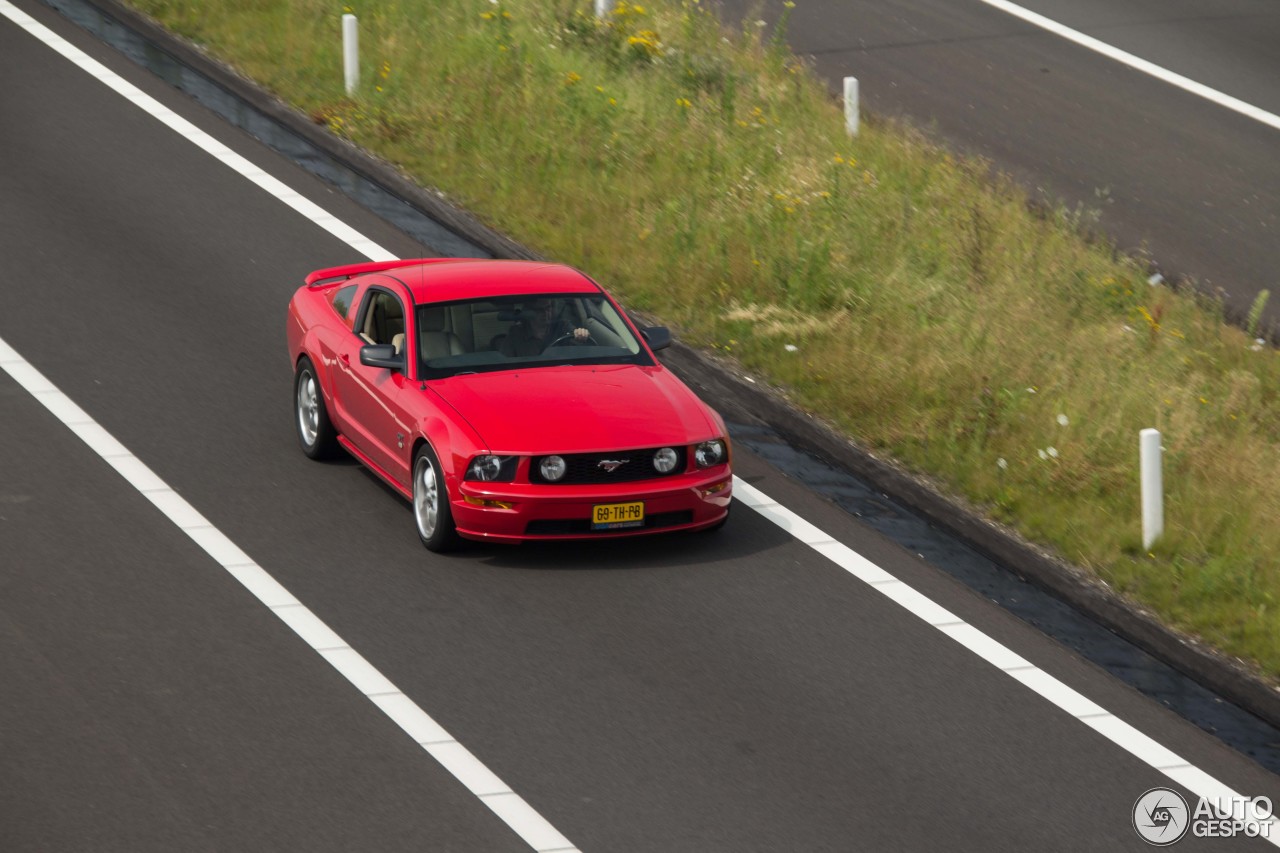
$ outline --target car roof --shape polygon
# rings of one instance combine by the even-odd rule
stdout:
[[[598,293],[601,289],[581,272],[567,266],[545,262],[477,260],[457,259],[396,268],[385,273],[402,281],[412,293],[415,305],[462,300],[547,293]]]

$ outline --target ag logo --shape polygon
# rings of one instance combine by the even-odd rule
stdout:
[[[1134,828],[1143,840],[1155,846],[1168,846],[1180,840],[1187,832],[1190,822],[1190,815],[1186,801],[1180,793],[1168,788],[1158,787],[1146,791],[1134,804],[1132,818]]]

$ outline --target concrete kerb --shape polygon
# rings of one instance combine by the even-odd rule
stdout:
[[[857,476],[951,534],[957,536],[1016,575],[1055,595],[1113,632],[1273,726],[1280,727],[1280,686],[1273,685],[1245,664],[1164,625],[1148,611],[1126,599],[1097,578],[1038,547],[937,488],[928,481],[871,454],[821,420],[798,409],[781,392],[760,381],[747,380],[736,365],[676,341],[663,360],[710,403],[736,422],[764,424],[796,447]],[[540,260],[541,255],[488,227],[435,192],[422,188],[394,167],[333,134],[245,78],[137,12],[111,0],[85,0],[90,5],[139,35],[155,47],[372,183],[390,193],[485,254],[496,258]],[[57,9],[56,0],[43,1]]]
[[[933,483],[863,449],[823,421],[798,409],[779,392],[759,380],[747,381],[730,364],[717,362],[700,352],[676,342],[674,358],[663,359],[711,403],[740,423],[761,423],[786,439],[791,445],[857,477],[916,512],[932,524],[962,540],[1010,572],[1059,598],[1100,624],[1234,704],[1274,726],[1280,724],[1280,688],[1272,685],[1245,664],[1164,625],[1149,611],[1125,598],[1095,576],[1057,557],[945,493]]]

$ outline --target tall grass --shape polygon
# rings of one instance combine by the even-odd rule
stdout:
[[[586,269],[634,307],[659,315],[690,338],[789,388],[796,402],[834,421],[859,443],[897,459],[1153,608],[1173,623],[1279,676],[1280,510],[1280,356],[1221,320],[1221,307],[1148,284],[1144,270],[1103,245],[1082,240],[1078,212],[1030,213],[1025,193],[978,161],[955,158],[907,126],[866,120],[857,139],[846,138],[839,107],[802,64],[756,28],[730,32],[695,0],[663,0],[648,7],[622,3],[606,22],[595,21],[585,0],[394,0],[359,7],[365,91],[350,99],[342,91],[338,5],[312,0],[133,0],[134,5],[213,51],[332,129],[388,159],[539,252]],[[1151,425],[1165,436],[1166,535],[1150,553],[1140,548],[1137,431]]]

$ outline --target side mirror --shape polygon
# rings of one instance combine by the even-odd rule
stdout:
[[[671,345],[672,339],[671,334],[668,328],[659,326],[643,328],[639,329],[652,350],[657,351],[666,348]]]
[[[374,344],[360,347],[360,361],[363,365],[403,371],[405,363],[403,355],[395,352],[394,345]]]

